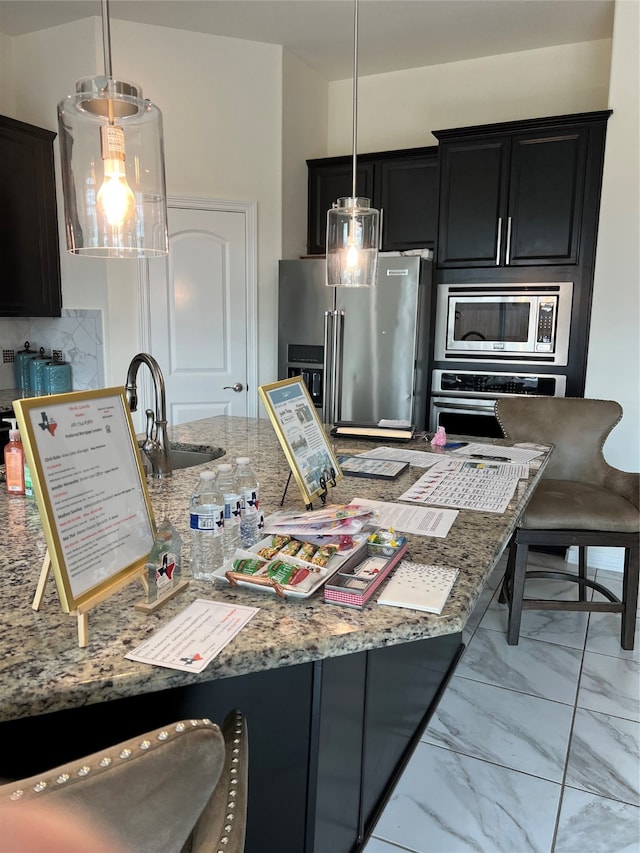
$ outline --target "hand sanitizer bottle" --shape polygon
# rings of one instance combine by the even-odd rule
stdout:
[[[22,444],[19,430],[17,428],[17,422],[15,418],[7,418],[6,421],[12,425],[9,431],[9,441],[4,449],[4,457],[6,477],[6,490],[9,495],[19,495],[24,496],[25,492],[24,461],[24,449]]]

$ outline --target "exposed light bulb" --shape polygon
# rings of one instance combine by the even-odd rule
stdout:
[[[96,200],[98,209],[111,227],[120,228],[135,212],[136,203],[134,194],[126,179],[124,133],[123,129],[115,125],[110,124],[101,126],[102,157],[104,164],[104,180],[98,192]]]
[[[346,265],[347,269],[351,271],[355,269],[359,264],[359,251],[357,246],[352,243],[348,245],[346,257]]]
[[[104,180],[97,194],[97,207],[111,227],[120,227],[135,212],[135,197],[127,181],[123,161],[118,159],[106,159],[104,163]]]
[[[360,265],[360,257],[358,235],[358,224],[354,215],[350,217],[349,224],[347,242],[346,264],[347,270],[351,272]]]

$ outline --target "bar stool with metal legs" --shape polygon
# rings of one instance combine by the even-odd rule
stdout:
[[[622,471],[609,465],[604,458],[603,447],[606,439],[622,416],[622,408],[617,402],[578,398],[532,397],[501,398],[495,405],[495,412],[505,438],[521,442],[535,442],[555,445],[550,461],[521,519],[512,539],[500,600],[509,604],[507,643],[518,645],[522,609],[609,612],[621,613],[621,645],[623,649],[633,649],[638,595],[640,536],[640,474]],[[624,568],[621,598],[587,576],[586,551],[587,546],[618,547],[624,548]],[[578,571],[526,571],[529,547],[536,546],[578,546]],[[579,589],[575,600],[528,598],[524,596],[527,579],[540,577],[575,582]],[[589,600],[587,593],[591,589],[599,593],[607,600]]]

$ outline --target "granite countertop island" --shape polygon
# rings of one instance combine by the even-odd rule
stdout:
[[[79,648],[76,617],[62,612],[54,579],[49,576],[39,612],[31,607],[46,548],[35,500],[0,495],[4,589],[0,609],[0,737],[3,748],[0,775],[22,777],[179,718],[205,716],[218,721],[234,706],[247,713],[250,739],[250,801],[246,851],[262,851],[264,837],[279,837],[279,853],[350,853],[362,849],[401,769],[415,747],[462,652],[462,629],[508,540],[541,472],[532,470],[528,481],[521,481],[505,514],[460,511],[446,539],[409,535],[408,559],[459,568],[459,575],[441,615],[378,605],[372,599],[362,611],[325,603],[320,591],[305,599],[281,599],[266,591],[190,580],[188,587],[152,614],[133,609],[143,592],[137,580],[89,611],[89,645]],[[279,508],[290,470],[269,420],[220,416],[175,427],[169,431],[172,446],[190,450],[224,449],[220,460],[173,472],[171,479],[148,481],[156,521],[169,517],[183,538],[183,576],[189,578],[189,500],[202,470],[247,455],[259,478],[261,507],[267,514]],[[260,611],[200,674],[130,662],[124,656],[198,597],[255,606]],[[411,466],[396,481],[345,477],[329,492],[328,503],[346,503],[355,496],[392,502],[418,478],[423,470]],[[334,444],[335,454],[351,454],[376,445],[342,438]],[[294,479],[290,480],[283,506],[301,510],[304,504]],[[24,741],[39,742],[38,763],[25,766]],[[432,450],[424,440],[414,440],[407,449]],[[59,741],[61,725],[74,733],[69,741]]]
[[[320,592],[308,599],[282,601],[267,592],[194,581],[178,596],[152,615],[134,611],[133,604],[141,599],[141,587],[135,582],[89,612],[89,647],[78,648],[75,617],[62,613],[53,577],[49,578],[40,610],[34,613],[31,604],[46,548],[35,501],[1,495],[0,500],[4,522],[0,531],[5,578],[0,635],[4,661],[0,673],[0,719],[11,719],[175,686],[197,680],[217,679],[461,631],[483,587],[514,528],[517,508],[527,499],[531,484],[520,482],[512,508],[503,515],[461,510],[446,540],[411,535],[408,554],[412,560],[458,567],[461,572],[440,617],[409,610],[378,607],[371,601],[362,612],[324,603]],[[124,655],[197,597],[208,597],[260,607],[260,612],[201,675],[151,667],[126,660]],[[226,459],[249,455],[260,482],[261,504],[266,513],[278,508],[290,469],[268,420],[219,417],[197,421],[170,429],[171,445],[187,449],[224,448]],[[157,522],[167,514],[183,537],[183,576],[189,577],[189,500],[202,469],[215,466],[215,462],[174,472],[169,480],[148,482]],[[354,496],[387,501],[402,493],[422,472],[412,466],[395,481],[345,477],[330,491],[329,502],[347,502]],[[301,495],[293,479],[287,491],[284,507],[302,507]],[[342,440],[335,448],[350,453],[371,445]],[[430,449],[423,439],[417,448]]]

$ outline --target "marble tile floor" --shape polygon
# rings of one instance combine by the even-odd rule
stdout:
[[[467,647],[437,710],[407,766],[365,849],[366,853],[570,853],[640,853],[640,619],[636,624],[635,650],[623,651],[619,644],[620,617],[614,614],[524,611],[519,646],[506,645],[506,606],[498,603],[498,587],[504,571],[504,556],[466,626],[464,638]],[[538,579],[527,583],[528,593],[550,598],[559,594],[558,584]],[[561,559],[552,555],[531,552],[529,567],[559,567]],[[597,570],[598,580],[615,590],[621,579],[620,574]]]

